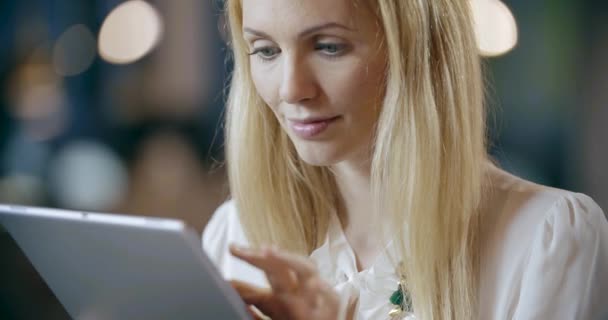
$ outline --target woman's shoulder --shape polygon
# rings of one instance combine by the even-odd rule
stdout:
[[[261,287],[267,287],[268,285],[264,275],[261,271],[232,256],[229,251],[229,244],[237,244],[243,246],[248,246],[249,244],[240,222],[238,211],[234,200],[228,200],[219,207],[216,210],[205,227],[202,236],[202,247],[205,252],[226,279],[235,279],[248,282]]]
[[[532,182],[519,177],[494,166],[490,166],[487,171],[487,178],[484,183],[486,196],[509,196],[513,200],[524,200],[536,204],[547,204],[551,205],[560,200],[566,198],[578,198],[590,203],[594,203],[592,199],[583,194],[561,189],[550,187]]]
[[[608,288],[608,277],[600,271],[608,267],[608,222],[599,206],[589,197],[584,194],[543,186],[517,177],[493,167],[490,173],[483,204],[481,232],[482,244],[482,300],[495,307],[488,310],[519,318],[587,318],[605,310],[600,310],[599,298]]]
[[[549,220],[569,221],[573,227],[579,222],[596,222],[605,221],[604,213],[594,200],[584,194],[541,185],[523,179],[492,166],[486,180],[481,208],[483,218],[505,223],[515,223],[519,221],[529,223],[534,221],[541,222]]]
[[[494,241],[500,241],[503,246],[529,249],[535,240],[539,240],[549,250],[551,245],[565,245],[569,242],[593,238],[606,241],[608,234],[608,222],[602,210],[593,199],[584,194],[545,186],[525,180],[497,168],[492,168],[486,183],[485,193],[481,207],[481,223],[482,237],[486,238],[488,245]],[[587,247],[580,247],[584,251]]]
[[[207,254],[214,258],[224,254],[228,251],[228,247],[233,241],[242,244],[246,241],[238,216],[236,206],[233,200],[228,200],[216,209],[204,229],[202,235],[202,245]]]

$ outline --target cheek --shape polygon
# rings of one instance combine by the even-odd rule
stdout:
[[[362,79],[357,83],[358,87],[356,91],[359,94],[358,101],[363,101],[366,109],[365,113],[377,115],[379,111],[385,92],[385,73],[384,64],[377,62],[372,63],[363,70],[361,75],[359,75],[358,79]]]
[[[384,92],[383,87],[383,74],[371,66],[364,66],[351,70],[351,72],[346,73],[341,76],[341,81],[333,81],[328,84],[333,92],[333,99],[338,105],[342,105],[346,112],[350,112],[360,114],[370,114],[374,113],[381,100]]]
[[[353,91],[359,95],[359,101],[365,101],[365,104],[376,103],[383,94],[384,90],[384,71],[381,66],[371,64],[359,70],[358,74],[353,78],[359,81],[353,85],[357,88]]]
[[[363,55],[341,64],[339,68],[333,69],[329,72],[322,70],[318,71],[325,73],[328,79],[327,84],[333,87],[336,95],[348,95],[348,97],[357,96],[358,98],[371,96],[369,93],[378,89],[384,70],[382,61],[375,57],[371,59],[367,56]]]
[[[277,95],[278,89],[277,85],[273,80],[274,78],[271,72],[262,68],[252,66],[251,71],[251,75],[253,83],[255,87],[256,91],[263,101],[274,110],[277,105]]]

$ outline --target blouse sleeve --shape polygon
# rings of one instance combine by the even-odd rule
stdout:
[[[530,246],[530,254],[523,274],[521,290],[513,319],[608,319],[608,223],[602,211],[592,199],[582,194],[570,194],[559,199],[546,214],[544,221],[538,228]]]
[[[221,269],[226,263],[229,242],[231,241],[229,232],[230,226],[231,202],[226,202],[219,207],[214,213],[204,229],[202,235],[202,246],[205,252],[211,259],[217,267]]]
[[[229,245],[233,243],[242,246],[248,246],[249,243],[243,231],[234,202],[232,200],[226,202],[217,209],[203,231],[202,238],[202,246],[204,251],[226,279],[232,279],[244,281],[260,287],[269,287],[264,273],[260,270],[232,256],[229,252]]]

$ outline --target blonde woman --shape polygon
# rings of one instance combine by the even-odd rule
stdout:
[[[594,319],[608,314],[608,274],[608,224],[600,208],[588,196],[537,185],[510,175],[491,164],[486,153],[482,78],[467,0],[225,0],[235,64],[227,107],[227,162],[232,199],[218,209],[203,233],[203,247],[259,318],[296,319]]]

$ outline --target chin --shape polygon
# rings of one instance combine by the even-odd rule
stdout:
[[[323,167],[328,166],[335,165],[333,164],[340,162],[338,161],[334,161],[330,159],[324,159],[316,157],[310,157],[300,156],[300,160],[301,159],[307,164],[313,166]]]
[[[326,146],[321,147],[321,146],[295,146],[298,154],[298,157],[308,164],[314,166],[330,166],[338,163],[342,161],[344,157],[345,153],[341,152],[336,148],[329,148]]]

